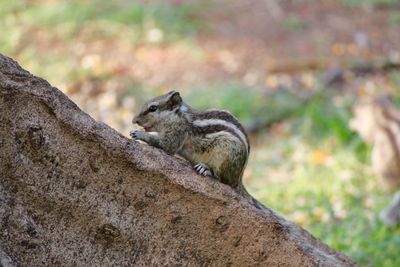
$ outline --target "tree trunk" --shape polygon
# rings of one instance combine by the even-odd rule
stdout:
[[[299,227],[287,221],[267,208],[263,210],[258,209],[227,186],[212,179],[198,176],[185,161],[169,155],[155,148],[130,140],[103,123],[97,122],[81,110],[61,92],[42,79],[31,75],[10,58],[0,55],[0,266],[351,266],[355,264],[343,254],[330,248]]]

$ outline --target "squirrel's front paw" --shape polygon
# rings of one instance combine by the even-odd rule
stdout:
[[[142,139],[143,134],[144,132],[140,130],[132,130],[130,133],[131,138],[135,140]]]
[[[212,173],[210,169],[205,165],[201,163],[199,163],[195,165],[194,168],[196,171],[198,173],[204,176],[212,176]]]

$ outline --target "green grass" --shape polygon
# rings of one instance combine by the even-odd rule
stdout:
[[[316,148],[305,139],[295,142],[289,142],[283,138],[273,138],[270,142],[275,144],[268,144],[256,150],[272,150],[274,154],[280,154],[283,150],[288,152],[281,160],[279,169],[286,169],[288,180],[278,181],[274,180],[276,166],[267,167],[263,174],[253,180],[266,179],[263,183],[251,180],[246,183],[258,198],[281,214],[301,225],[332,247],[341,251],[363,266],[398,266],[400,260],[396,256],[398,249],[400,228],[387,228],[377,219],[377,214],[390,199],[390,195],[384,195],[377,187],[375,181],[368,168],[358,161],[352,151],[343,147],[332,149],[331,145],[324,144],[319,147],[333,158],[333,162],[329,162],[317,164],[310,159],[313,152]],[[303,159],[293,160],[292,152],[299,148],[300,143],[303,147],[302,151]],[[250,160],[249,169],[256,168]],[[285,164],[285,160],[292,161]],[[287,146],[292,146],[288,150]]]
[[[343,3],[350,6],[354,7],[361,6],[365,6],[382,7],[400,6],[400,1],[398,0],[342,0]]]
[[[291,31],[299,31],[304,30],[307,26],[307,25],[306,21],[299,17],[294,15],[290,15],[292,16],[285,17],[282,23],[284,29]]]
[[[243,122],[250,121],[252,118],[257,117],[259,111],[265,103],[265,96],[263,96],[259,90],[247,88],[239,84],[231,83],[227,83],[225,84],[218,84],[205,88],[194,88],[183,95],[186,102],[198,109],[204,109],[212,107],[214,108],[227,109],[235,115],[239,117]]]
[[[94,24],[104,22],[111,24],[117,24],[126,26],[136,31],[139,39],[143,39],[146,31],[153,28],[157,28],[166,33],[166,38],[171,41],[178,36],[186,35],[196,31],[199,25],[195,18],[194,13],[195,7],[188,5],[182,5],[175,8],[164,4],[160,1],[146,4],[138,4],[134,2],[118,1],[97,1],[88,2],[87,4],[80,4],[80,2],[67,1],[55,7],[51,6],[33,6],[27,16],[28,20],[33,21],[41,26],[56,26],[67,23],[74,22],[78,28],[82,23],[90,23]]]
[[[228,83],[209,85],[206,87],[193,88],[186,93],[184,93],[184,97],[187,102],[194,107],[200,109],[206,109],[211,107],[229,110],[244,124],[250,123],[256,120],[264,124],[269,124],[282,118],[286,118],[296,114],[296,112],[301,112],[305,99],[297,94],[288,90],[282,89],[266,93],[260,89],[247,87],[239,83],[227,82]]]
[[[368,147],[364,143],[355,133],[349,129],[348,124],[351,117],[351,109],[354,102],[354,98],[331,94],[329,93],[323,92],[314,97],[297,113],[298,119],[295,127],[302,133],[304,137],[310,140],[314,140],[314,143],[318,144],[319,140],[324,141],[331,139],[341,147],[346,147],[354,152],[358,159],[365,160],[367,156]]]
[[[399,26],[400,24],[400,12],[396,11],[395,11],[391,13],[390,14],[388,20],[390,25],[395,26]]]
[[[97,0],[87,1],[71,0],[47,1],[16,0],[14,1],[0,1],[0,53],[13,57],[28,70],[44,78],[61,89],[67,85],[79,84],[92,79],[101,80],[108,78],[115,78],[120,74],[108,65],[107,50],[121,47],[133,55],[135,46],[151,46],[154,42],[161,46],[178,42],[183,44],[191,43],[193,34],[206,27],[206,23],[198,17],[198,13],[204,10],[203,4],[188,4],[172,5],[160,0],[147,3],[126,0],[106,1]],[[99,56],[100,60],[99,64],[85,68],[83,61],[93,55]],[[129,81],[121,87],[127,87],[136,81]]]
[[[46,37],[65,42],[73,42],[76,37],[87,40],[94,40],[100,38],[112,38],[125,39],[135,44],[142,42],[169,42],[184,38],[190,38],[190,36],[206,26],[205,22],[198,18],[197,13],[203,9],[203,5],[185,4],[173,6],[166,4],[162,1],[152,1],[146,4],[142,4],[135,1],[103,1],[99,0],[87,1],[58,1],[42,4],[27,0],[18,0],[14,1],[0,1],[0,27],[2,31],[0,38],[0,52],[10,55],[16,55],[26,48],[27,44],[36,41],[29,39],[37,32],[46,32]]]

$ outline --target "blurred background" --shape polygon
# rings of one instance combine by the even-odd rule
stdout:
[[[0,2],[0,52],[13,58],[33,74],[44,78],[65,93],[87,113],[128,136],[133,115],[145,100],[173,89],[179,90],[187,103],[196,108],[222,108],[230,110],[245,124],[251,136],[252,152],[244,177],[245,185],[254,196],[279,213],[305,228],[330,246],[345,253],[362,266],[400,266],[400,226],[387,227],[378,219],[378,214],[390,201],[392,195],[383,190],[371,166],[371,147],[363,142],[348,126],[355,101],[383,93],[392,95],[395,104],[400,102],[400,0],[261,0],[255,1],[233,0],[165,0],[160,1],[130,0],[101,1],[97,0],[15,0]]]

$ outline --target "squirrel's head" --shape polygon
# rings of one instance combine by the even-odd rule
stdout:
[[[154,131],[157,126],[161,123],[180,107],[182,103],[182,99],[179,93],[173,90],[166,94],[154,98],[146,102],[143,106],[139,114],[133,118],[132,122],[141,126],[147,131]]]

